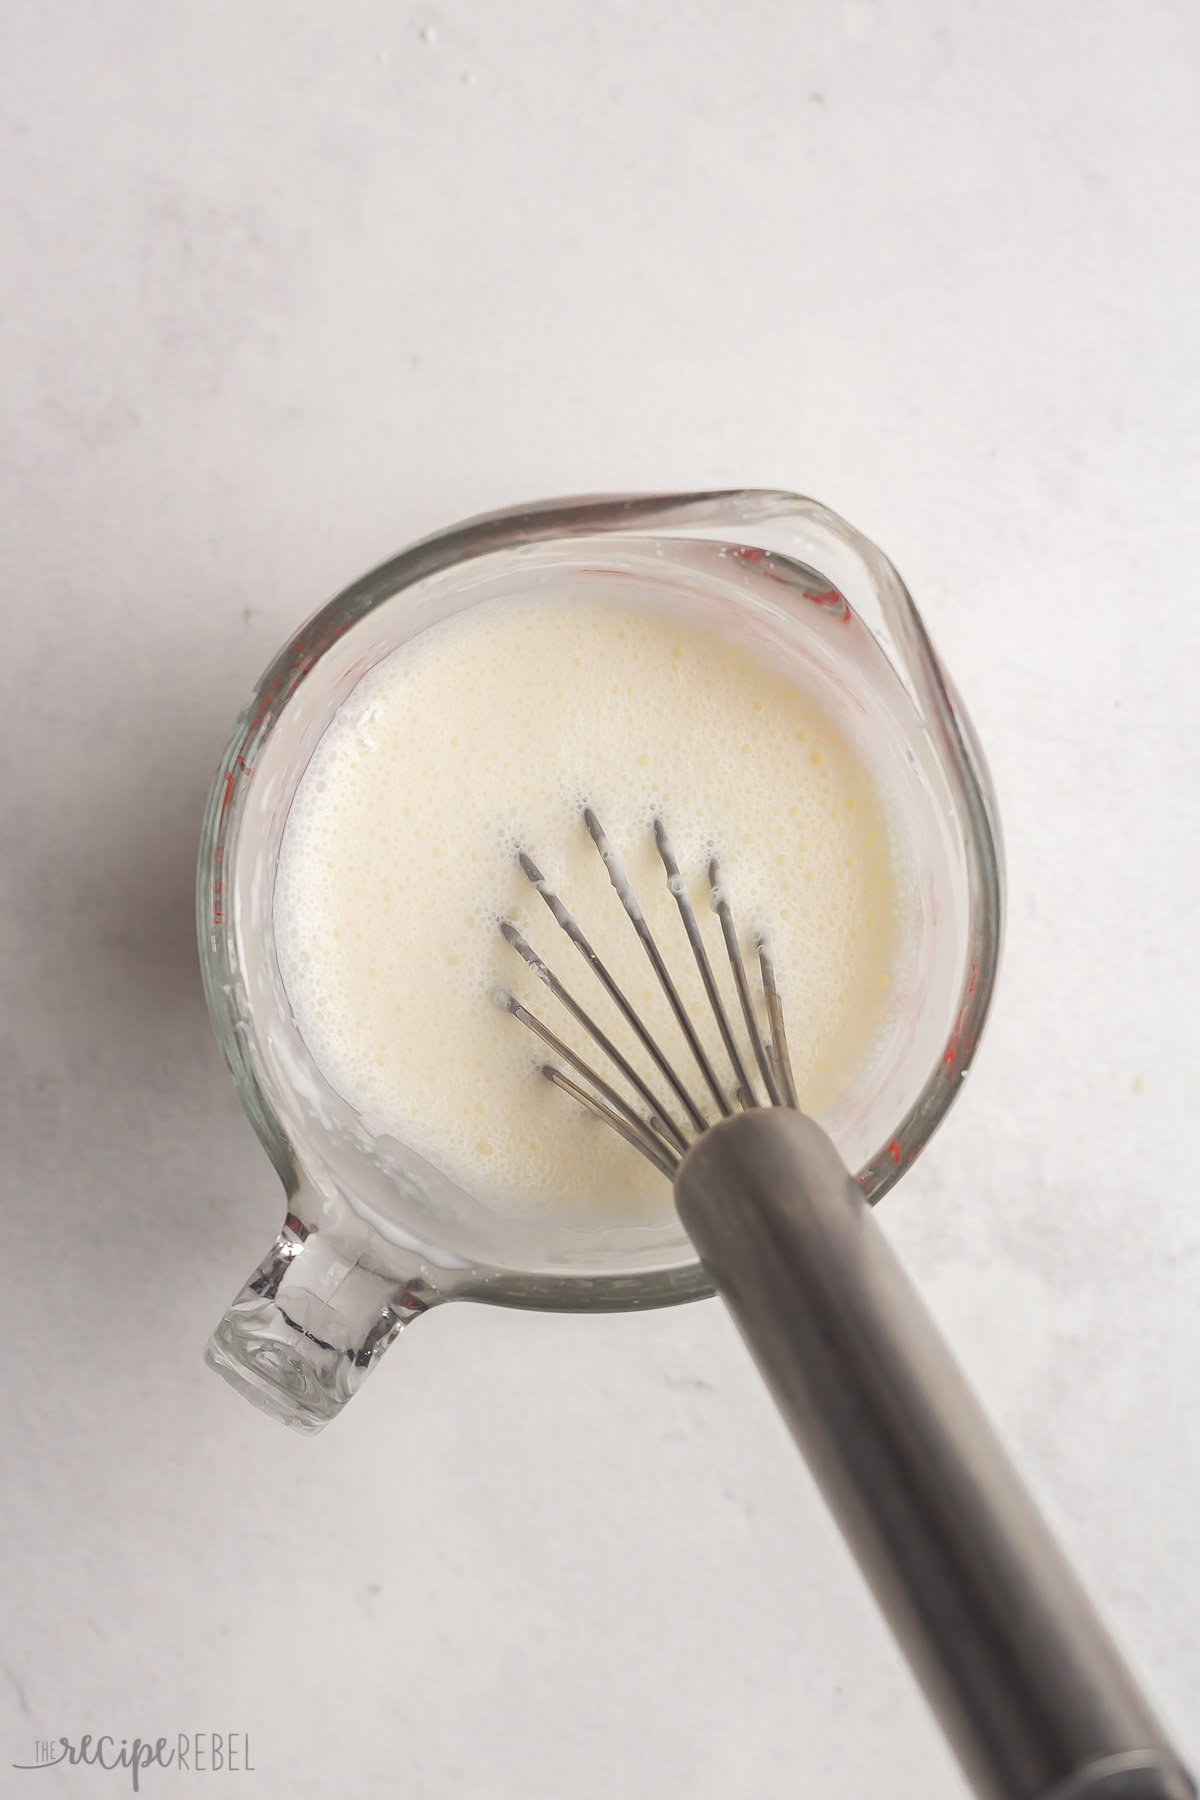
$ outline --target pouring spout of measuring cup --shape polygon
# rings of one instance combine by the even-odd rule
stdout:
[[[402,1272],[376,1234],[356,1220],[339,1230],[312,1230],[290,1211],[278,1238],[222,1318],[206,1347],[205,1362],[248,1400],[279,1421],[309,1436],[319,1431],[340,1412],[406,1325],[442,1297],[415,1267]]]

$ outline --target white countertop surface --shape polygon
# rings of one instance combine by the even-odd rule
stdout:
[[[250,684],[301,616],[408,539],[477,510],[556,492],[764,484],[817,494],[882,543],[908,578],[986,743],[1006,825],[1010,902],[1006,958],[989,1036],[954,1116],[885,1207],[886,1223],[1102,1609],[1193,1761],[1200,1761],[1200,1209],[1197,1198],[1200,570],[1200,15],[1193,1],[748,0],[738,7],[573,0],[213,4],[9,0],[2,13],[4,557],[0,1159],[5,1253],[0,1788],[19,1797],[123,1794],[129,1776],[78,1767],[8,1775],[46,1737],[249,1733],[253,1774],[147,1773],[142,1793],[382,1800],[793,1800],[952,1800],[960,1779],[719,1306],[588,1320],[450,1306],[409,1331],[335,1427],[305,1442],[253,1412],[200,1365],[203,1340],[281,1222],[280,1189],[239,1107],[208,1026],[193,949],[192,870],[206,785]]]

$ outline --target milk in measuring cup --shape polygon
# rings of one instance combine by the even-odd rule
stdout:
[[[759,929],[772,944],[801,1104],[823,1120],[870,1067],[905,969],[906,873],[903,850],[871,773],[800,668],[775,666],[754,641],[669,611],[561,597],[485,603],[422,632],[370,671],[348,698],[317,747],[297,792],[284,833],[273,906],[277,956],[297,1025],[317,1065],[374,1132],[402,1140],[492,1207],[509,1214],[586,1214],[590,1221],[659,1222],[672,1207],[668,1182],[614,1134],[539,1075],[548,1053],[492,997],[506,987],[594,1063],[597,1053],[500,936],[497,921],[508,915],[611,1035],[662,1088],[605,994],[519,870],[516,850],[528,850],[699,1097],[705,1093],[652,971],[580,819],[591,804],[618,851],[685,1000],[708,1032],[712,1021],[650,831],[654,817],[663,819],[736,1015],[718,923],[708,908],[707,859],[715,852],[748,957]]]

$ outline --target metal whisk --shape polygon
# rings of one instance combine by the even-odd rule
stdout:
[[[763,1089],[757,1094],[728,1016],[686,886],[661,821],[654,821],[654,838],[733,1076],[731,1093],[723,1083],[693,1023],[617,855],[592,808],[586,808],[583,822],[606,867],[613,887],[645,951],[719,1118],[763,1105],[798,1106],[773,962],[763,937],[755,942],[770,1034],[760,1028],[728,897],[722,887],[716,858],[707,866],[713,906],[718,916],[745,1027]],[[665,1103],[509,920],[501,921],[502,934],[535,975],[577,1021],[641,1101],[646,1111],[639,1113],[619,1091],[506,990],[497,995],[499,1002],[588,1084],[585,1088],[552,1063],[543,1064],[542,1074],[598,1115],[658,1168],[672,1178],[692,1141],[712,1123],[554,889],[527,853],[520,852],[520,866],[567,937],[584,958],[668,1086],[674,1101]]]
[[[732,1079],[725,1077],[693,1022],[612,845],[590,808],[584,822],[658,979],[701,1084],[698,1098],[528,854],[520,866],[609,997],[657,1074],[649,1081],[511,923],[502,922],[504,937],[602,1054],[603,1074],[508,992],[499,1001],[552,1053],[542,1072],[672,1179],[676,1210],[717,1290],[729,1308],[973,1787],[986,1800],[1195,1800],[1196,1789],[1021,1484],[918,1295],[829,1137],[799,1110],[774,967],[766,943],[756,941],[764,1030],[717,863],[707,869],[750,1053],[743,1056],[664,826],[656,821],[653,833]]]

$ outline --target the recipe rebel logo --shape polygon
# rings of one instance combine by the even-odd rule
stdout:
[[[67,1766],[127,1772],[133,1793],[140,1793],[142,1775],[152,1769],[182,1771],[190,1773],[255,1773],[248,1733],[185,1732],[149,1739],[83,1734],[74,1739],[64,1736],[35,1741],[33,1761],[13,1762],[13,1769],[24,1772]]]

